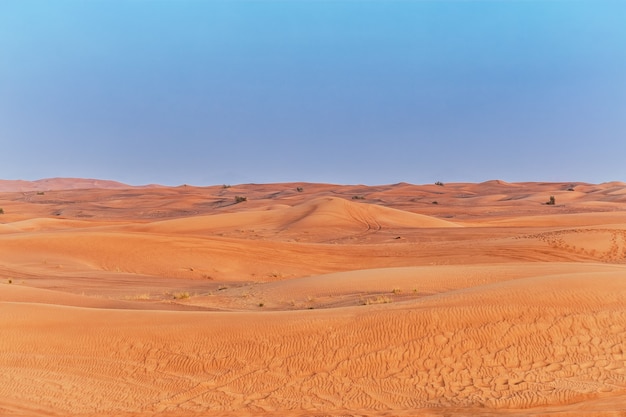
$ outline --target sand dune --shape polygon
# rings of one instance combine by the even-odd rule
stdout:
[[[167,313],[85,309],[57,306],[3,303],[3,329],[3,368],[12,370],[3,376],[1,395],[28,404],[27,399],[56,412],[94,413],[131,408],[147,415],[158,411],[177,416],[197,412],[284,410],[297,413],[307,410],[367,410],[371,413],[438,407],[489,408],[495,409],[526,408],[573,403],[596,398],[614,398],[613,406],[620,406],[625,385],[623,344],[626,337],[625,286],[623,273],[602,274],[593,278],[561,276],[509,283],[415,301],[317,311],[249,313]],[[45,360],[41,358],[41,337],[46,337]],[[103,343],[108,344],[107,354],[99,353]],[[512,292],[519,302],[511,305],[510,298]]]
[[[0,248],[0,415],[17,416],[286,416],[416,416],[470,415],[549,416],[626,416],[626,183],[509,183],[495,180],[479,184],[344,186],[329,184],[250,184],[208,187],[132,187],[96,180],[57,179],[32,183],[0,182]],[[544,204],[552,194],[557,200],[554,206]]]
[[[0,180],[0,192],[20,192],[39,191],[62,190],[87,189],[95,189],[99,188],[108,189],[126,189],[130,187],[126,184],[109,180],[72,178],[51,178],[33,181],[15,180]]]
[[[262,233],[264,237],[286,237],[302,239],[305,233],[309,241],[318,235],[323,242],[329,236],[336,238],[379,231],[383,229],[428,228],[459,227],[454,223],[428,216],[370,204],[357,203],[334,197],[322,197],[294,206],[275,207],[271,210],[251,211],[205,216],[198,216],[180,219],[155,222],[132,229],[151,233],[205,235],[223,234],[235,230],[252,230],[258,234]]]

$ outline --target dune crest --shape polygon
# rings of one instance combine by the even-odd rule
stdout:
[[[0,180],[0,192],[19,192],[46,191],[61,190],[84,189],[124,189],[131,188],[131,186],[116,181],[108,180],[73,178],[49,178],[32,181],[18,180]]]

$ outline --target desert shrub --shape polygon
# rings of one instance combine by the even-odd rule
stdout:
[[[227,189],[231,187],[232,186],[228,184],[224,184],[223,187],[223,189]]]
[[[244,202],[247,201],[247,197],[243,196],[235,196],[235,202],[238,203]]]
[[[555,198],[554,196],[550,196],[549,201],[545,203],[548,205],[555,205]]]
[[[361,195],[356,195],[358,196],[353,196],[352,199],[357,200],[364,200],[365,198],[365,197]]]
[[[436,184],[434,185],[440,186],[444,186],[444,183],[440,181],[438,181],[434,183]]]
[[[303,192],[303,188],[301,187],[297,187],[297,192]]]
[[[150,294],[146,293],[141,294],[129,295],[128,295],[124,297],[126,300],[150,300],[151,298]]]
[[[432,204],[436,204],[437,206],[438,202],[439,201],[433,201]]]
[[[3,208],[0,208],[0,214],[4,214],[4,212]]]
[[[392,302],[392,299],[386,296],[382,295],[374,298],[361,299],[360,302],[361,306],[362,305],[383,304]]]
[[[189,292],[176,292],[178,293],[174,293],[173,295],[175,299],[188,299],[190,296]]]

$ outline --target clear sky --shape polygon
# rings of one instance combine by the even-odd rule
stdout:
[[[111,179],[133,184],[198,185],[300,181],[364,184],[455,182],[500,179],[508,181],[626,181],[626,1],[300,1],[0,0],[0,179],[34,179],[63,176]]]

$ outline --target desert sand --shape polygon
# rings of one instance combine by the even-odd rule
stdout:
[[[35,182],[0,181],[0,370],[0,416],[442,416],[446,415],[569,416],[626,416],[626,183],[487,183],[473,184],[356,186],[300,183],[220,186],[136,187],[100,180],[54,179]],[[555,205],[544,204],[555,195]]]

